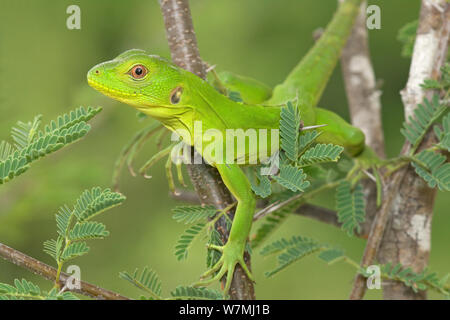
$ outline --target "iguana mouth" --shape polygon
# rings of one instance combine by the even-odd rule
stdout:
[[[91,79],[93,78],[88,78],[88,83],[91,87],[100,92],[108,96],[110,96],[116,98],[129,98],[141,96],[142,94],[139,93],[135,91],[131,92],[125,91],[120,90],[111,88],[104,85],[98,81]]]

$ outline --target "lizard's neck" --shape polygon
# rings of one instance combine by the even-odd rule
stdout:
[[[245,147],[237,147],[233,141],[232,149],[236,158],[247,157],[250,150],[255,151],[260,161],[262,154],[265,158],[270,155],[272,150],[278,147],[278,132],[274,133],[271,129],[279,130],[280,108],[271,106],[253,105],[248,105],[232,101],[218,92],[206,82],[193,75],[189,75],[185,91],[186,97],[181,109],[186,110],[181,117],[176,116],[166,119],[161,119],[165,126],[174,131],[182,129],[184,133],[180,134],[185,142],[194,146],[211,165],[220,161],[224,161],[224,153],[219,150],[229,150],[228,140],[229,136],[244,141]],[[257,147],[256,151],[250,148],[250,144]],[[251,141],[250,137],[257,139]],[[184,136],[187,131],[188,137]],[[214,155],[209,152],[213,150]],[[267,151],[265,155],[261,152]],[[244,137],[248,136],[248,140]]]

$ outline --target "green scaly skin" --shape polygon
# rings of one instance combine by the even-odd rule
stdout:
[[[251,228],[255,205],[255,197],[251,189],[251,184],[238,164],[222,164],[204,153],[207,143],[202,143],[202,147],[193,138],[194,121],[202,121],[203,130],[216,129],[225,134],[225,129],[279,129],[280,106],[289,100],[298,99],[301,116],[305,126],[320,124],[328,124],[318,130],[323,132],[318,141],[324,143],[332,143],[342,145],[351,156],[368,155],[369,161],[374,155],[364,146],[364,136],[361,130],[353,127],[337,115],[329,111],[315,107],[336,64],[359,10],[360,0],[346,0],[339,8],[323,35],[301,62],[297,65],[284,82],[275,88],[273,94],[263,85],[259,86],[257,82],[241,77],[242,88],[223,77],[222,79],[228,87],[241,92],[248,102],[252,99],[260,104],[244,104],[233,101],[220,93],[211,85],[195,75],[176,66],[164,59],[136,49],[126,51],[114,59],[95,66],[87,74],[88,82],[93,88],[110,97],[130,105],[142,112],[160,121],[171,130],[186,129],[191,135],[189,143],[195,147],[204,157],[206,161],[217,168],[225,184],[238,202],[228,242],[224,246],[213,248],[222,251],[222,256],[217,264],[201,277],[213,276],[210,280],[200,282],[199,285],[205,285],[219,280],[226,274],[227,279],[224,291],[228,292],[236,264],[241,264],[249,278],[254,280],[243,259],[245,245]],[[137,78],[133,71],[143,66],[147,72],[142,78]],[[243,150],[238,150],[238,157],[247,156]],[[268,144],[267,150],[270,155],[273,151]]]
[[[242,100],[247,104],[262,104],[272,96],[272,89],[268,86],[261,82],[251,78],[240,75],[235,74],[227,71],[223,71],[217,75],[217,79],[212,83],[216,86],[220,88],[221,86],[225,88],[229,92],[233,91],[239,93]]]

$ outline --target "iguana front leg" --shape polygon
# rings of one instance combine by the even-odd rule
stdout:
[[[250,280],[254,280],[252,275],[246,265],[243,257],[247,239],[251,229],[255,207],[255,197],[252,191],[250,182],[240,167],[235,164],[222,164],[216,166],[225,185],[237,200],[237,206],[230,233],[227,243],[223,246],[211,246],[211,248],[221,251],[222,255],[216,265],[202,275],[202,279],[213,275],[211,279],[199,282],[195,284],[196,286],[207,285],[219,280],[225,275],[227,276],[226,284],[224,289],[225,293],[229,290],[236,264],[240,264],[246,273]]]

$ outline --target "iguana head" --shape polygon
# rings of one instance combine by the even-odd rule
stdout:
[[[98,91],[112,98],[133,106],[142,112],[161,120],[168,119],[174,119],[184,114],[192,109],[187,93],[189,86],[186,85],[187,77],[185,71],[177,67],[166,60],[158,56],[146,54],[143,50],[135,49],[131,49],[121,54],[114,59],[94,66],[87,74],[87,78],[89,85]]]

